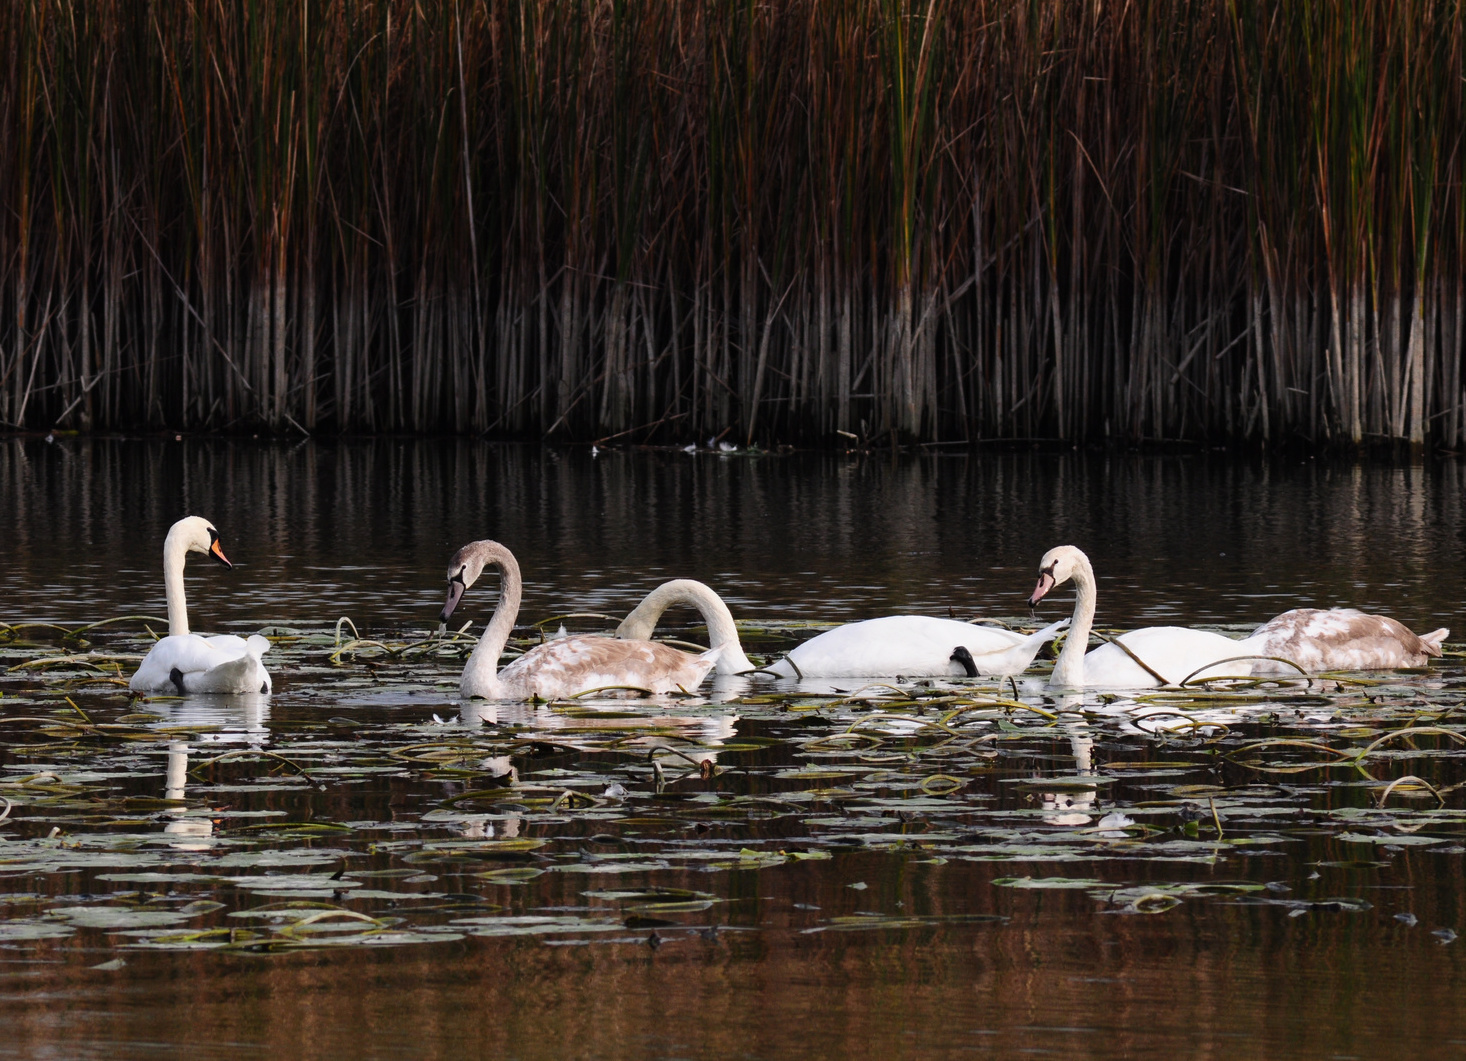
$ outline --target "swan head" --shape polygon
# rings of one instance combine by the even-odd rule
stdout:
[[[447,576],[448,580],[447,597],[439,618],[440,623],[447,621],[467,590],[479,578],[486,566],[497,561],[497,553],[506,550],[495,541],[485,540],[470,543],[459,549],[450,560]]]
[[[205,553],[229,569],[233,566],[222,551],[218,532],[214,525],[202,517],[188,516],[176,522],[170,529],[165,542],[165,551],[181,547],[184,551]]]
[[[1085,554],[1076,547],[1066,545],[1053,548],[1045,553],[1040,562],[1040,576],[1036,587],[1028,602],[1032,607],[1057,586],[1070,579],[1088,566],[1088,560]]]

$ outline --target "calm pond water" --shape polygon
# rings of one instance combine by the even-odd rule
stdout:
[[[388,440],[299,443],[0,439],[0,798],[0,1056],[105,1056],[902,1057],[934,1054],[1283,1057],[1460,1056],[1466,796],[1466,670],[1458,640],[1466,630],[1466,463],[1356,464],[1210,453],[715,454]],[[1029,620],[1025,601],[1046,548],[1073,542],[1095,561],[1102,626],[1183,622],[1239,631],[1295,605],[1357,605],[1454,636],[1431,670],[1333,681],[1056,698],[1032,679],[816,688],[724,678],[691,699],[463,706],[455,688],[467,642],[434,637],[447,557],[466,540],[495,536],[516,552],[527,578],[522,626],[572,612],[620,616],[664,578],[700,577],[730,601],[752,655],[775,659],[818,624],[903,612]],[[215,521],[235,570],[190,562],[187,595],[195,629],[271,635],[272,697],[130,700],[123,685],[164,610],[159,555],[166,527],[187,512]],[[495,598],[488,580],[459,609],[481,625]],[[699,640],[695,615],[673,613],[668,635]],[[1039,608],[1044,623],[1070,610],[1068,586]]]

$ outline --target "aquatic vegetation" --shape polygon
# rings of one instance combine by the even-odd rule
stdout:
[[[1003,924],[1008,914],[933,908],[924,895],[934,875],[962,874],[969,888],[1085,894],[1099,913],[1163,916],[1180,905],[1271,905],[1284,916],[1394,917],[1397,912],[1357,886],[1362,871],[1387,878],[1397,863],[1430,858],[1433,873],[1460,879],[1466,847],[1466,676],[1454,651],[1433,671],[1322,681],[1252,679],[1131,695],[1055,696],[1041,681],[929,680],[868,684],[812,694],[792,682],[740,682],[732,692],[691,697],[599,697],[531,704],[460,702],[454,686],[466,639],[412,633],[373,639],[347,636],[349,624],[268,630],[283,664],[273,697],[133,697],[110,675],[147,645],[137,620],[71,630],[20,623],[0,627],[0,726],[6,749],[0,780],[0,946],[37,949],[80,936],[103,948],[272,952],[351,946],[394,947],[517,935],[575,946],[709,944],[764,929],[775,907],[801,933],[974,931]],[[807,892],[849,900],[787,906]]]

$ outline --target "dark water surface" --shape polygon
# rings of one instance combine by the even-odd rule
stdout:
[[[226,577],[193,575],[189,600],[204,622],[230,629],[349,616],[368,625],[412,626],[432,620],[448,556],[464,541],[493,536],[514,549],[527,577],[526,614],[540,617],[570,608],[623,610],[666,577],[701,577],[756,617],[845,619],[952,607],[965,614],[1021,613],[1042,553],[1054,544],[1073,543],[1089,552],[1101,582],[1100,622],[1257,622],[1298,604],[1375,607],[1428,629],[1460,610],[1466,580],[1466,467],[1455,461],[1425,466],[1336,465],[1295,458],[1266,464],[1222,454],[1147,456],[1030,452],[912,457],[811,454],[759,457],[653,452],[568,450],[395,440],[352,443],[20,441],[0,442],[0,536],[7,544],[0,591],[14,615],[77,622],[162,603],[158,556],[165,529],[183,513],[203,514],[217,524],[238,570]]]
[[[1457,461],[1358,465],[1213,454],[714,455],[391,440],[301,443],[0,439],[0,623],[56,623],[0,633],[0,1011],[0,1056],[902,1057],[906,1056],[1459,1057],[1462,1048],[1466,786],[1466,674],[1457,639],[1466,631],[1466,466]],[[1056,699],[1038,681],[911,684],[822,696],[790,684],[722,679],[691,700],[461,706],[455,686],[466,644],[430,641],[451,551],[479,536],[509,544],[526,573],[523,624],[575,611],[621,615],[664,578],[697,576],[725,594],[755,656],[776,657],[812,622],[903,612],[1023,619],[1042,552],[1072,542],[1095,561],[1102,626],[1184,622],[1238,629],[1294,606],[1352,604],[1454,632],[1447,657],[1429,670],[1347,681]],[[149,642],[138,618],[68,637],[65,631],[111,617],[164,615],[159,551],[168,524],[190,512],[215,521],[235,570],[190,562],[186,588],[196,630],[270,634],[273,697],[130,700],[120,683]],[[495,597],[483,583],[463,605],[481,623]],[[1069,611],[1067,587],[1042,607],[1043,622]],[[671,633],[703,636],[683,614]]]

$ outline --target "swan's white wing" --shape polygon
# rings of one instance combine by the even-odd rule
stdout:
[[[947,619],[919,616],[890,616],[843,625],[807,641],[789,653],[788,659],[770,667],[770,671],[787,676],[802,675],[806,677],[875,677],[901,675],[918,676],[963,676],[964,668],[950,657],[957,646],[966,647],[978,663],[979,673],[1000,673],[984,667],[984,658],[1008,653],[1030,640],[1023,635],[1006,630]]]
[[[129,684],[134,691],[147,692],[179,692],[170,675],[176,670],[185,675],[207,671],[212,667],[236,657],[243,653],[242,640],[240,652],[228,652],[213,645],[208,638],[194,634],[166,636],[153,645]]]
[[[1216,633],[1179,627],[1151,627],[1125,633],[1117,639],[1170,684],[1177,684],[1189,678],[1250,675],[1253,662],[1234,658],[1249,655],[1249,650],[1243,643]],[[1156,679],[1119,647],[1108,643],[1090,651],[1084,658],[1084,683],[1086,687],[1144,688],[1157,686]]]
[[[247,640],[233,635],[219,635],[209,638],[194,634],[169,636],[159,640],[152,648],[129,683],[134,692],[168,692],[258,693],[270,691],[271,681],[259,658],[269,646],[268,640],[256,634]],[[182,684],[182,691],[174,679],[175,671]]]
[[[247,654],[220,663],[206,671],[191,673],[183,676],[184,690],[190,693],[219,693],[223,694],[268,693],[271,687],[269,677],[257,656]]]

